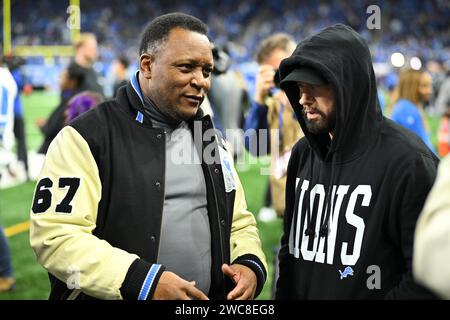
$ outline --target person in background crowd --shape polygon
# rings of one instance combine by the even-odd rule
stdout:
[[[82,81],[80,84],[80,91],[93,91],[98,93],[104,95],[103,87],[99,82],[99,78],[97,73],[94,69],[93,66],[95,62],[98,58],[98,45],[97,40],[95,34],[91,33],[81,33],[79,40],[75,44],[75,55],[73,61],[70,63],[69,68],[78,68],[77,72],[82,74]]]
[[[21,168],[17,167],[16,170],[19,171],[14,174],[20,175],[19,170],[23,169],[25,178],[29,179],[28,156],[25,131],[24,111],[20,93],[29,94],[29,90],[30,86],[27,82],[24,74],[20,68],[26,63],[23,58],[12,55],[3,58],[5,61],[18,87],[18,93],[16,96],[14,103],[14,134],[16,139],[17,149],[17,157]]]
[[[96,92],[87,91],[83,91],[73,97],[68,101],[66,110],[65,123],[67,124],[82,114],[97,106],[99,104],[104,101],[104,97]]]
[[[238,157],[242,155],[243,149],[243,140],[242,131],[238,129],[242,127],[243,110],[247,100],[247,93],[235,70],[229,70],[232,62],[231,59],[224,49],[213,45],[213,56],[215,67],[212,74],[210,91],[208,93],[208,98],[213,116],[213,121],[216,128],[221,131],[228,143],[234,157]]]
[[[114,77],[115,77],[115,82],[113,88],[113,94],[115,98],[116,96],[119,88],[126,85],[129,78],[128,74],[129,60],[124,56],[116,59],[115,60],[112,65]]]
[[[246,140],[246,147],[253,155],[262,156],[260,145],[264,142],[259,140],[259,130],[265,129],[268,133],[263,150],[271,155],[271,167],[269,179],[270,183],[271,202],[277,216],[282,217],[285,209],[285,191],[287,164],[294,144],[303,136],[302,132],[292,108],[284,92],[278,88],[279,84],[275,78],[281,61],[291,55],[295,47],[295,43],[290,35],[279,33],[268,37],[260,43],[256,56],[259,67],[259,72],[256,78],[256,89],[251,106],[245,121],[244,130],[255,130],[258,144],[250,145],[251,139]],[[264,220],[269,218],[262,215],[260,219]],[[270,130],[274,131],[270,136]]]
[[[450,97],[448,97],[448,100],[446,104],[446,108],[444,113],[443,114],[440,119],[440,123],[438,131],[438,151],[440,156],[443,157],[450,153]]]
[[[435,102],[435,108],[437,112],[438,115],[441,115],[447,112],[448,107],[450,99],[450,71],[448,71],[442,83],[439,88]]]
[[[391,119],[400,125],[408,129],[418,135],[431,151],[436,152],[431,142],[429,124],[424,109],[424,104],[429,100],[432,93],[432,81],[430,76],[427,72],[410,69],[403,71],[400,73],[398,85],[396,89],[396,93],[397,97],[392,109]]]
[[[9,169],[9,165],[13,158],[12,151],[14,140],[13,126],[14,122],[14,102],[18,92],[17,85],[12,75],[6,65],[3,64],[2,56],[0,54],[0,182],[2,178],[2,173]],[[0,222],[0,293],[12,290],[14,288],[16,280],[14,274],[11,259],[11,254],[6,236],[5,235],[2,226]]]
[[[62,72],[60,80],[60,102],[50,115],[47,120],[41,119],[37,119],[36,124],[40,129],[44,136],[44,140],[39,149],[38,148],[38,153],[42,154],[46,154],[49,146],[52,141],[63,127],[64,126],[66,109],[68,100],[76,94],[82,91],[81,84],[84,80],[85,73],[76,66],[74,65],[69,65],[69,67]]]
[[[446,73],[446,77],[443,81],[438,93],[435,104],[435,108],[440,116],[441,116],[439,129],[438,134],[438,151],[440,156],[443,157],[450,153],[450,71]]]

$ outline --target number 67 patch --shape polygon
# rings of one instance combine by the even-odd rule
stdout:
[[[40,180],[37,184],[32,207],[32,211],[36,214],[45,212],[50,208],[52,200],[52,194],[51,189],[53,186],[53,181],[48,177]],[[56,206],[55,211],[57,213],[69,214],[72,212],[72,208],[71,203],[80,185],[80,178],[68,177],[60,177],[58,180],[58,188],[63,189],[68,188],[65,196],[60,203]]]

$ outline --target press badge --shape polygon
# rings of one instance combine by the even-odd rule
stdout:
[[[219,146],[219,154],[220,156],[223,175],[225,187],[226,192],[231,192],[231,191],[236,189],[235,183],[234,179],[231,165],[228,159],[228,154],[226,150],[223,147]]]

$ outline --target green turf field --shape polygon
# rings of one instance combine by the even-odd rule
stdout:
[[[47,274],[37,263],[33,252],[29,245],[28,232],[24,232],[9,238],[17,281],[16,292],[0,294],[0,300],[5,299],[47,299],[49,290]],[[34,187],[34,182],[28,182],[16,187],[0,190],[0,221],[5,228],[27,220],[31,204]],[[38,92],[23,98],[25,109],[25,114],[28,150],[36,150],[42,141],[42,137],[34,121],[40,117],[46,118],[58,101],[58,95],[42,92]],[[244,171],[239,171],[249,208],[251,212],[257,213],[262,206],[264,193],[267,183],[267,176],[261,176],[259,172],[260,166],[256,164],[251,166]],[[267,223],[257,221],[263,246],[269,265],[269,277],[259,299],[270,299],[271,295],[270,290],[272,279],[272,262],[274,257],[273,248],[278,244],[281,233],[281,219]],[[435,117],[430,119],[430,126],[433,133],[437,131],[439,119]],[[432,143],[436,146],[436,134],[432,134]]]
[[[22,100],[24,105],[25,113],[24,111],[25,119],[26,130],[27,140],[27,145],[29,150],[37,150],[42,142],[42,136],[38,128],[35,124],[36,119],[41,118],[46,119],[53,109],[58,105],[59,101],[59,96],[56,94],[43,91],[44,92],[36,92],[30,95],[26,96],[22,96]]]

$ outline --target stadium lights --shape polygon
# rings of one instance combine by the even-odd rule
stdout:
[[[391,55],[391,62],[394,67],[398,67],[399,68],[403,66],[405,62],[405,60],[404,55],[398,52],[396,52]]]
[[[412,57],[410,60],[410,65],[412,69],[416,70],[420,70],[422,66],[422,64],[421,60],[417,57]]]

